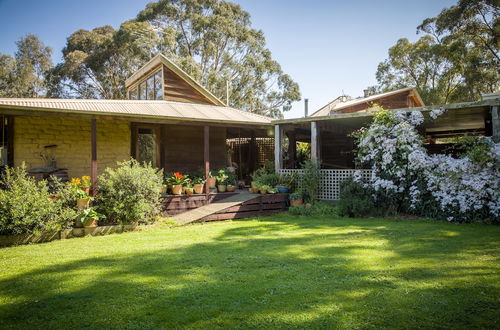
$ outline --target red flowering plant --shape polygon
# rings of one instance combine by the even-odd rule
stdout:
[[[189,182],[190,182],[189,176],[187,175],[183,175],[182,173],[178,172],[174,172],[167,180],[168,183],[174,185],[183,185]]]

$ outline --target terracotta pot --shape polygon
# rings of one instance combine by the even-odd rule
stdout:
[[[185,188],[184,191],[186,195],[192,195],[194,192],[194,188]]]
[[[77,207],[80,211],[81,210],[89,208],[90,204],[90,198],[79,198],[81,199],[77,199]]]
[[[254,188],[258,188],[257,185],[258,184],[254,181],[251,182],[251,187]]]
[[[213,178],[211,177],[206,180],[206,181],[209,188],[215,187],[216,185],[216,178]]]
[[[260,194],[266,194],[267,192],[267,190],[265,189],[259,189]]]
[[[249,187],[249,192],[255,194],[259,192],[258,188],[252,187],[250,189]]]
[[[194,193],[197,194],[202,194],[204,189],[204,184],[194,184]]]
[[[86,194],[90,196],[90,187],[86,187],[82,188],[82,189]]]
[[[222,193],[225,192],[226,192],[227,185],[226,187],[226,185],[222,185],[221,184],[217,185],[218,192]]]
[[[299,206],[303,204],[303,200],[302,198],[300,199],[290,200],[290,205],[293,206]]]
[[[236,186],[232,185],[227,185],[226,189],[228,193],[229,192],[234,192],[236,190]]]
[[[162,194],[166,194],[167,190],[167,186],[162,186],[162,188],[160,192]]]
[[[94,228],[98,226],[97,221],[97,219],[90,219],[84,226],[84,228]]]
[[[172,185],[172,194],[177,195],[181,195],[182,193],[182,188],[183,188],[181,184],[176,184],[178,185]]]

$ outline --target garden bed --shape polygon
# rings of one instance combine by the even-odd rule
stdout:
[[[3,247],[15,245],[20,245],[34,243],[39,243],[48,242],[56,240],[67,239],[78,237],[91,236],[99,236],[130,231],[140,230],[140,228],[145,226],[131,225],[108,225],[106,226],[100,226],[93,228],[76,228],[53,231],[36,234],[3,235],[0,235],[0,247]]]

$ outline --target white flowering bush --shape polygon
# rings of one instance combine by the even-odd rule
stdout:
[[[375,114],[373,123],[367,128],[363,128],[354,134],[358,145],[357,156],[358,165],[372,167],[372,181],[363,183],[365,187],[371,189],[374,204],[385,209],[416,214],[460,222],[483,221],[499,221],[500,213],[500,144],[495,142],[490,138],[466,138],[466,143],[462,143],[463,152],[459,159],[448,155],[429,155],[423,144],[423,138],[416,128],[424,122],[424,115],[418,111],[408,113],[387,111],[382,109]],[[443,110],[434,110],[429,113],[430,120],[435,119],[442,114]]]

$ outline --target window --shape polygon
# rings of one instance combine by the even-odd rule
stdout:
[[[158,166],[158,149],[157,136],[155,128],[141,127],[137,127],[136,136],[136,159],[140,162],[149,162],[154,166]]]
[[[140,100],[163,100],[163,91],[162,74],[161,70],[154,73],[156,74],[151,75],[145,80],[141,82],[137,85],[129,89],[129,99]]]
[[[155,91],[154,89],[155,85],[154,80],[154,76],[149,77],[146,82],[147,84],[147,99],[150,100],[154,100],[155,98]]]
[[[155,74],[154,78],[155,98],[157,100],[162,100],[163,98],[162,72],[160,70],[159,72]]]
[[[137,100],[138,98],[138,88],[137,86],[129,90],[129,99],[133,100]]]
[[[9,134],[9,128],[10,122],[9,117],[0,115],[0,166],[9,165],[11,156],[10,151],[11,145],[9,140],[11,136]]]

